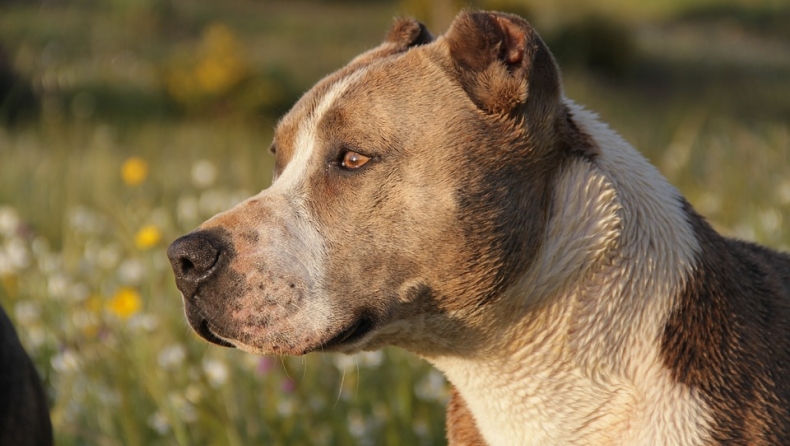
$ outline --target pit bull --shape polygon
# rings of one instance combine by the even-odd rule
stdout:
[[[276,157],[273,185],[259,194],[214,217],[172,244],[168,251],[190,326],[208,342],[260,354],[299,355],[320,351],[349,353],[395,345],[419,354],[444,373],[453,387],[447,413],[447,433],[450,445],[790,445],[790,256],[719,235],[639,153],[590,112],[564,97],[558,66],[543,41],[526,21],[510,14],[462,11],[444,35],[435,39],[422,24],[410,19],[398,20],[381,45],[364,53],[308,91],[278,123],[271,148]]]

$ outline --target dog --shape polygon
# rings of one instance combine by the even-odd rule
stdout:
[[[0,444],[18,446],[47,446],[53,443],[52,429],[47,399],[35,367],[21,345],[14,328],[4,310],[0,307]]]
[[[447,436],[451,445],[790,445],[790,256],[719,235],[643,157],[590,112],[564,97],[557,63],[535,30],[522,18],[502,13],[465,11],[437,38],[412,18],[397,21],[381,45],[357,57],[310,89],[278,123],[271,148],[276,158],[273,184],[267,190],[210,219],[167,249],[190,326],[208,342],[260,354],[300,355],[318,351],[350,353],[393,345],[415,352],[441,370],[453,387],[447,413]]]

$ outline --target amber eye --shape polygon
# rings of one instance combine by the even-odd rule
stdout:
[[[357,169],[361,167],[369,161],[371,157],[368,157],[359,153],[351,151],[344,152],[344,155],[341,164],[341,166],[347,169]]]

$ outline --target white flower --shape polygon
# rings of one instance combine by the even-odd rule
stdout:
[[[74,372],[79,371],[80,361],[78,355],[71,350],[67,349],[51,358],[51,364],[54,370],[61,373]]]
[[[177,367],[182,363],[185,358],[186,354],[184,347],[179,344],[174,344],[162,350],[159,354],[157,360],[160,366],[165,369],[172,369]]]
[[[33,301],[27,300],[17,303],[14,309],[14,313],[18,324],[22,326],[32,325],[38,321],[40,317],[40,308],[39,304]]]
[[[415,384],[415,392],[418,397],[419,398],[426,401],[445,401],[448,395],[444,376],[439,372],[433,369]]]
[[[168,400],[178,414],[179,418],[185,422],[190,423],[195,422],[198,417],[195,408],[185,397],[178,393],[174,392],[168,395]]]
[[[135,331],[139,331],[150,332],[157,328],[159,324],[159,319],[155,315],[142,313],[138,313],[131,316],[128,321],[128,326],[131,330]]]
[[[121,249],[119,245],[115,243],[110,243],[99,250],[98,254],[97,259],[99,266],[107,270],[114,269],[118,263],[121,257]]]
[[[333,362],[337,369],[342,372],[346,371],[347,368],[354,366],[358,363],[357,357],[347,355],[339,354],[337,355],[333,355]]]
[[[779,199],[781,203],[786,204],[790,204],[790,179],[786,179],[780,183],[776,191]]]
[[[227,365],[223,362],[216,359],[206,359],[202,362],[202,366],[209,383],[215,388],[223,385],[228,380],[229,372]]]
[[[194,185],[199,188],[205,188],[210,186],[215,182],[217,175],[217,170],[213,163],[207,160],[199,160],[193,164],[191,172],[192,180]]]
[[[5,206],[0,206],[0,234],[10,237],[14,235],[18,229],[21,223],[21,221],[17,212],[13,207],[3,205]]]
[[[133,259],[126,259],[118,266],[118,276],[122,283],[129,285],[135,285],[140,283],[145,274],[145,269],[143,264],[139,260]]]
[[[294,414],[296,410],[296,401],[292,398],[280,398],[277,403],[277,411],[280,416],[285,418],[290,416]]]
[[[770,233],[774,233],[781,230],[783,217],[781,213],[776,209],[771,208],[759,212],[758,216],[762,227],[766,232]]]
[[[82,283],[74,283],[69,289],[69,297],[75,302],[81,302],[85,300],[89,296],[90,292],[90,288],[86,284]]]
[[[161,435],[167,434],[170,430],[170,424],[167,418],[161,411],[157,411],[148,418],[147,422],[149,426]]]
[[[25,268],[29,266],[31,257],[29,252],[23,240],[17,238],[13,238],[7,241],[5,249],[7,257],[10,262],[17,270]]]
[[[199,202],[197,198],[191,195],[184,195],[179,198],[176,206],[177,212],[177,220],[183,225],[192,225],[199,217]]]
[[[361,352],[356,355],[359,360],[359,364],[363,367],[376,369],[382,364],[384,359],[384,355],[382,351],[371,351],[369,352]]]
[[[49,296],[56,299],[60,299],[66,296],[70,286],[70,282],[67,276],[63,273],[56,273],[49,277],[47,285],[48,285],[48,290]]]

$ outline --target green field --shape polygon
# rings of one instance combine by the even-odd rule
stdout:
[[[214,214],[269,186],[273,161],[268,148],[275,119],[310,85],[381,39],[394,16],[409,12],[440,28],[450,20],[447,12],[419,1],[334,1],[85,0],[42,2],[0,0],[0,43],[21,87],[33,92],[28,102],[0,102],[0,298],[45,381],[51,404],[57,445],[163,445],[444,444],[444,407],[448,392],[442,376],[412,354],[395,349],[353,356],[313,354],[302,358],[262,358],[206,344],[189,330],[164,251],[169,242]],[[600,0],[594,8],[567,0],[558,2],[476,1],[476,5],[524,12],[555,51],[564,72],[566,95],[594,110],[638,148],[724,233],[790,250],[790,30],[790,4],[784,2]]]

